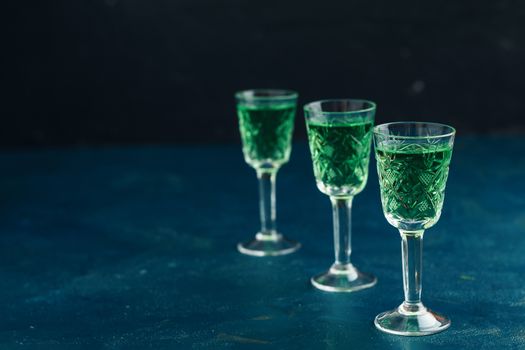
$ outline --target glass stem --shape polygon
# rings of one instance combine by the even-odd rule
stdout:
[[[422,279],[422,256],[423,238],[424,230],[410,231],[400,230],[402,241],[402,257],[403,279],[405,300],[402,306],[403,310],[409,312],[416,312],[420,310],[422,306],[421,301]]]
[[[257,169],[257,175],[259,183],[259,201],[260,211],[261,229],[257,236],[258,239],[267,240],[278,240],[278,234],[276,230],[276,202],[275,187],[277,171],[276,169]]]
[[[341,198],[330,197],[333,211],[333,224],[334,240],[335,262],[332,268],[339,269],[343,269],[348,268],[351,264],[350,256],[351,254],[351,213],[353,197]]]

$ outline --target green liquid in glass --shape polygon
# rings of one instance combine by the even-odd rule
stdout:
[[[388,219],[394,223],[401,221],[406,222],[418,222],[423,224],[425,228],[429,227],[437,221],[441,213],[444,198],[444,194],[452,152],[452,145],[415,144],[404,145],[380,146],[376,149],[377,165],[380,184],[383,209]]]
[[[314,174],[320,190],[330,195],[339,190],[334,188],[345,188],[345,193],[353,195],[358,193],[364,188],[367,180],[371,138],[371,132],[373,125],[371,121],[348,124],[317,124],[311,122],[307,124],[309,144],[313,162]]]
[[[240,104],[237,107],[241,137],[243,144],[243,152],[247,163],[256,168],[261,167],[277,167],[288,161],[290,154],[295,112],[295,104],[290,104],[266,106],[248,106]]]

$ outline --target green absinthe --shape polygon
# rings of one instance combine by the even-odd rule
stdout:
[[[333,123],[322,124],[311,121],[307,123],[309,144],[313,162],[314,173],[319,189],[326,194],[336,196],[354,195],[362,191],[367,182],[371,139],[372,121],[367,120],[358,122],[341,124]]]
[[[255,168],[262,167],[277,167],[288,161],[290,154],[295,112],[295,104],[288,104],[260,106],[252,106],[239,104],[237,107],[241,137],[243,144],[243,150],[246,161]]]
[[[400,222],[409,225],[422,229],[432,226],[440,217],[444,198],[444,194],[452,152],[452,146],[447,144],[436,145],[427,143],[428,144],[417,144],[379,145],[376,150],[377,166],[380,184],[383,209],[388,220],[393,225],[398,226]]]

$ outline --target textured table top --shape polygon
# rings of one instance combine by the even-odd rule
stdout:
[[[376,173],[373,166],[367,187],[354,201],[353,262],[364,271],[372,272],[380,279],[376,287],[352,294],[335,294],[318,291],[309,285],[309,277],[328,268],[333,259],[330,201],[315,188],[307,146],[295,145],[290,163],[283,167],[277,179],[278,226],[281,232],[304,243],[302,249],[292,255],[270,258],[257,258],[240,255],[235,248],[237,242],[251,237],[258,228],[257,187],[255,173],[243,161],[239,146],[107,148],[90,149],[2,152],[0,179],[0,348],[111,349],[147,348],[164,349],[219,348],[342,349],[524,348],[525,340],[525,138],[465,138],[459,137],[455,146],[442,219],[425,234],[423,277],[423,300],[426,305],[451,317],[451,329],[433,336],[410,338],[382,334],[372,324],[376,314],[396,306],[403,300],[399,235],[385,220],[381,210]]]

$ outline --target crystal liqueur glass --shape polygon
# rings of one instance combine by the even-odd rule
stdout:
[[[257,176],[259,181],[261,229],[252,240],[238,244],[238,250],[242,253],[255,256],[271,256],[289,254],[300,248],[300,243],[287,239],[276,230],[276,207],[275,184],[277,172],[283,164],[288,162],[291,151],[291,142],[298,94],[294,91],[284,90],[269,90],[261,89],[243,91],[236,93],[237,111],[245,161],[256,170]]]
[[[362,100],[341,99],[312,102],[304,107],[309,144],[313,163],[313,168],[317,186],[320,191],[330,197],[333,210],[333,226],[335,257],[335,261],[328,271],[311,278],[311,283],[317,288],[325,291],[336,292],[351,292],[371,287],[376,284],[377,280],[374,276],[360,272],[351,262],[351,210],[353,197],[362,191],[366,184],[370,154],[371,138],[376,106],[373,102]]]
[[[455,130],[449,126],[433,123],[411,122],[397,122],[380,125],[374,128],[374,139],[383,211],[388,222],[399,230],[401,237],[403,280],[405,301],[397,308],[380,314],[374,319],[376,327],[385,332],[399,335],[414,336],[433,334],[447,329],[450,325],[450,319],[428,309],[421,303],[422,271],[422,247],[424,230],[433,226],[440,218],[452,152]]]

